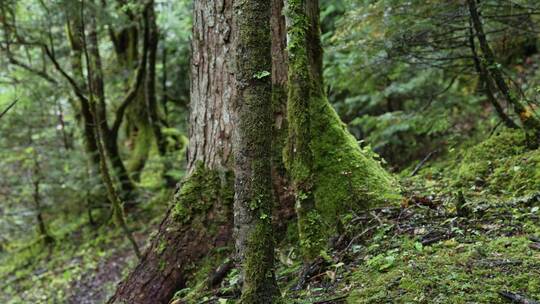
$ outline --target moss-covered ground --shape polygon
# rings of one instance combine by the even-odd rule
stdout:
[[[137,259],[127,238],[110,220],[106,209],[93,211],[94,219],[100,224],[91,225],[85,213],[76,218],[68,218],[58,217],[48,223],[49,230],[54,239],[54,243],[47,245],[32,234],[9,243],[0,253],[0,303],[11,304],[34,303],[71,303],[84,304],[105,303],[114,291],[118,282],[137,263]],[[172,197],[172,191],[161,191],[151,196],[149,191],[141,191],[141,196],[147,199],[145,203],[137,204],[137,211],[128,212],[128,222],[139,245],[144,246],[148,238],[155,229],[167,207],[167,203]]]
[[[415,176],[410,177],[416,163],[399,174],[405,197],[400,207],[377,208],[361,213],[350,213],[344,232],[330,241],[330,250],[310,266],[312,270],[309,276],[303,278],[300,253],[293,237],[281,243],[276,254],[279,267],[277,274],[282,293],[287,303],[509,303],[501,294],[505,292],[540,301],[540,251],[535,247],[540,235],[540,150],[528,151],[524,145],[524,139],[520,132],[501,129],[477,144],[466,142],[440,152],[425,163]],[[239,293],[239,270],[233,269],[216,290],[197,289],[198,297],[192,298],[190,303],[235,303]],[[295,288],[302,279],[306,281],[302,289]]]
[[[400,206],[373,209],[363,212],[352,212],[346,217],[343,232],[330,240],[327,252],[311,265],[309,275],[301,276],[303,265],[297,238],[297,227],[291,223],[285,240],[280,240],[276,252],[278,281],[286,303],[508,303],[501,293],[507,292],[540,301],[540,156],[540,150],[527,150],[524,146],[524,138],[519,132],[502,129],[476,144],[466,142],[440,152],[425,163],[415,176],[410,176],[416,164],[398,174],[405,197]],[[113,290],[116,283],[136,260],[124,238],[109,225],[92,228],[83,217],[71,226],[61,227],[51,223],[56,243],[50,248],[21,239],[21,244],[12,244],[0,258],[0,303],[103,303]],[[195,270],[194,280],[178,293],[175,303],[207,303],[236,303],[241,283],[238,269],[232,268],[215,288],[208,289],[208,280],[218,267],[228,263],[229,253],[207,261]],[[152,226],[147,224],[135,230],[141,242]],[[146,217],[146,224],[161,218],[157,212]],[[154,199],[154,203],[162,204],[170,193]]]

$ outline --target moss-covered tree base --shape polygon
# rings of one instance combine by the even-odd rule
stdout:
[[[313,209],[299,216],[301,246],[311,258],[318,255],[320,250],[324,248],[329,237],[336,234],[341,218],[353,211],[388,205],[395,205],[400,201],[401,197],[399,184],[392,175],[383,168],[378,160],[378,156],[369,147],[361,148],[357,140],[351,135],[334,110],[325,98],[313,99],[310,111],[311,126],[310,131],[312,140],[309,144],[313,158],[313,165],[311,175],[313,183],[312,189],[315,205]],[[306,194],[299,193],[299,201]]]
[[[337,232],[341,217],[350,211],[394,202],[400,198],[398,183],[381,166],[374,158],[375,154],[369,149],[361,149],[357,141],[348,131],[328,101],[324,90],[322,60],[323,51],[321,44],[318,0],[290,0],[286,2],[289,64],[288,83],[288,100],[287,105],[289,133],[288,145],[285,151],[285,163],[294,183],[297,196],[297,209],[299,220],[300,241],[303,249],[303,255],[308,260],[312,259],[325,248],[328,238]]]
[[[133,304],[154,303],[169,303],[175,292],[184,288],[195,272],[195,267],[205,258],[230,246],[232,231],[232,214],[233,180],[231,172],[219,172],[215,170],[210,170],[198,164],[195,170],[183,183],[174,200],[174,204],[160,225],[158,232],[145,252],[141,261],[125,280],[120,284],[115,294],[107,303],[129,303]]]

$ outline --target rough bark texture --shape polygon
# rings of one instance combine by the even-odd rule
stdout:
[[[141,261],[126,279],[119,286],[115,294],[107,303],[117,303],[144,304],[148,303],[165,304],[169,302],[175,292],[185,287],[188,279],[197,271],[197,263],[207,256],[213,254],[213,250],[229,245],[232,232],[232,216],[231,212],[232,198],[232,174],[206,168],[200,162],[184,182],[175,198],[173,207],[168,212],[165,218],[160,224],[158,232],[145,252]]]
[[[232,135],[232,116],[233,110],[231,102],[235,97],[234,76],[231,70],[232,43],[232,0],[221,1],[199,0],[194,3],[192,52],[193,56],[191,72],[192,77],[191,90],[190,121],[190,147],[188,153],[188,167],[190,171],[194,168],[194,164],[199,161],[211,168],[226,168],[229,164],[232,152],[230,143]]]
[[[238,259],[243,264],[242,277],[244,277],[241,303],[251,304],[258,303],[273,303],[279,296],[274,270],[274,242],[272,222],[273,197],[271,167],[272,125],[273,117],[271,99],[271,72],[272,67],[271,52],[271,33],[270,26],[271,2],[264,0],[235,0],[234,11],[235,44],[236,56],[236,78],[238,125],[235,131],[234,149],[235,169],[235,189],[234,212],[235,238]]]
[[[323,55],[320,38],[319,11],[318,0],[287,0],[287,22],[289,62],[288,101],[287,107],[289,138],[285,156],[285,162],[294,182],[297,199],[297,211],[299,219],[299,233],[305,260],[313,259],[325,248],[328,239],[339,227],[340,217],[349,210],[394,202],[400,198],[397,183],[371,156],[369,151],[360,148],[356,140],[349,132],[327,100],[323,87],[322,60]]]
[[[213,254],[215,249],[231,245],[233,215],[232,211],[233,189],[232,158],[232,139],[233,121],[231,117],[233,100],[235,96],[231,38],[232,14],[232,0],[219,1],[207,0],[197,0],[194,4],[193,47],[190,128],[190,141],[188,149],[188,174],[174,200],[173,205],[160,225],[158,232],[145,252],[141,261],[132,272],[120,285],[109,303],[168,303],[176,291],[182,289],[197,270],[197,265],[203,258]]]

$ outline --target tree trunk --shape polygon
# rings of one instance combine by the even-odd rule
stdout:
[[[495,97],[495,92],[496,90],[490,77],[485,65],[481,61],[476,48],[474,36],[474,32],[472,22],[470,22],[469,35],[469,44],[473,58],[474,65],[475,69],[479,76],[479,79],[483,88],[482,88],[489,102],[491,103],[500,119],[504,122],[507,127],[510,128],[517,129],[518,127],[516,123],[505,113],[503,108],[500,104]]]
[[[146,65],[142,66],[142,63],[147,61],[147,52],[144,48],[149,49],[148,36],[148,24],[147,11],[154,5],[147,5],[148,9],[142,10],[142,14],[137,14],[132,9],[121,6],[124,2],[120,1],[116,9],[129,21],[129,25],[123,27],[119,30],[109,28],[109,35],[113,43],[116,56],[118,60],[118,74],[122,75],[124,79],[124,89],[126,94],[130,91],[132,78],[135,78],[138,69],[142,69],[145,78],[144,85],[140,85],[136,88],[134,99],[127,106],[126,113],[125,126],[126,134],[131,142],[130,149],[131,147],[130,155],[126,165],[131,179],[138,182],[147,160],[152,146],[153,137],[153,133],[147,106],[147,100],[146,83],[149,77]],[[144,28],[140,29],[137,24],[139,20],[143,20]],[[139,41],[143,41],[143,52],[139,51]],[[141,30],[143,34],[140,40]]]
[[[234,149],[235,163],[235,189],[234,212],[235,238],[238,259],[243,265],[242,277],[244,277],[241,303],[251,304],[258,303],[273,303],[279,296],[274,269],[274,240],[272,224],[273,195],[272,190],[271,157],[272,135],[271,72],[271,33],[270,26],[271,2],[263,0],[240,0],[234,4],[234,20],[236,60],[236,78],[238,125],[235,131]]]
[[[127,170],[121,158],[118,146],[118,131],[110,128],[107,119],[106,101],[104,87],[103,71],[99,49],[99,42],[97,28],[91,30],[88,34],[88,48],[90,64],[94,75],[92,80],[90,94],[95,96],[97,121],[99,125],[100,136],[103,140],[106,151],[120,184],[120,195],[123,201],[127,201],[133,197],[135,188],[131,181]]]
[[[68,35],[70,43],[71,51],[70,59],[73,78],[76,82],[78,87],[82,89],[85,94],[89,93],[84,79],[82,59],[83,51],[83,36],[82,25],[80,17],[80,8],[76,7],[71,9],[66,10]],[[88,174],[89,184],[93,184],[91,180],[95,179],[101,188],[105,189],[105,187],[99,173],[100,163],[100,158],[94,134],[93,118],[90,110],[90,106],[87,99],[83,98],[76,98],[79,102],[79,108],[74,110],[80,113],[83,132],[82,132],[85,145],[85,151],[88,157]],[[89,214],[91,214],[91,205],[89,202],[88,206],[89,210]]]
[[[156,65],[159,35],[153,1],[151,1],[145,13],[145,39],[148,45],[148,63],[145,86],[146,98],[146,105],[149,122],[153,132],[153,137],[155,138],[159,154],[162,158],[164,166],[163,171],[163,176],[167,185],[174,185],[174,180],[171,176],[167,175],[167,171],[171,168],[172,165],[167,157],[167,143],[166,138],[162,131],[163,124],[159,114],[159,105],[157,101],[156,88]]]
[[[341,216],[350,210],[395,202],[400,199],[399,188],[396,182],[367,151],[359,147],[357,141],[348,131],[328,101],[323,87],[322,60],[323,55],[320,38],[319,9],[318,0],[287,0],[288,58],[289,62],[288,101],[287,107],[289,136],[285,157],[285,163],[294,183],[297,200],[300,241],[304,258],[308,261],[314,259],[326,246],[328,238],[337,232],[340,225]]]
[[[521,102],[511,91],[504,78],[503,74],[499,65],[497,64],[494,53],[489,44],[484,30],[482,21],[475,0],[467,0],[471,21],[476,33],[485,61],[485,68],[494,81],[497,87],[508,103],[513,105],[515,113],[519,116],[527,138],[527,145],[532,149],[537,148],[540,144],[540,118],[537,117],[533,109],[528,106],[524,106]]]
[[[277,235],[285,233],[290,219],[295,217],[295,199],[290,179],[283,160],[283,152],[287,142],[288,129],[287,120],[287,84],[288,78],[287,41],[287,37],[285,17],[283,13],[284,9],[284,0],[272,0],[271,30],[272,34],[272,106],[274,119],[272,133],[272,179],[274,187],[274,195],[277,200],[274,216],[274,227]]]
[[[38,227],[38,231],[39,235],[44,241],[45,245],[49,245],[53,243],[54,239],[49,233],[46,226],[45,222],[43,218],[43,212],[41,204],[40,186],[41,182],[41,172],[39,164],[37,152],[34,151],[33,155],[34,159],[33,182],[34,189],[33,193],[33,197],[36,216],[36,220]]]
[[[86,38],[84,21],[84,15],[82,19],[83,49],[86,61],[87,79],[87,86],[90,92],[89,97],[90,110],[93,118],[94,134],[100,159],[100,173],[105,184],[110,202],[112,203],[113,219],[118,226],[122,229],[126,236],[132,244],[137,257],[141,257],[139,247],[127,225],[122,202],[120,197],[117,192],[110,174],[106,159],[103,134],[107,134],[108,129],[104,112],[101,112],[97,106],[98,102],[104,104],[103,78],[98,48],[96,16],[93,11],[90,16],[88,41]],[[84,14],[84,2],[80,12]]]
[[[190,141],[188,149],[188,158],[187,175],[173,201],[173,205],[160,225],[158,232],[145,252],[141,261],[132,272],[119,286],[109,303],[168,303],[176,291],[182,289],[193,274],[202,258],[215,253],[215,249],[231,245],[233,215],[231,209],[233,197],[232,148],[233,112],[232,102],[236,95],[233,72],[231,35],[232,29],[232,0],[219,1],[205,0],[197,0],[194,4],[193,14],[192,71],[190,118]]]

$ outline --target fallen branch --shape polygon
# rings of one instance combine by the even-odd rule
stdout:
[[[347,295],[342,295],[344,296],[340,296],[333,298],[325,300],[313,302],[312,304],[327,304],[336,303],[340,303],[344,302],[347,297]]]
[[[536,243],[538,242],[529,244],[529,248],[535,250],[540,250],[540,243]]]
[[[222,282],[229,272],[234,266],[233,260],[232,259],[228,259],[228,260],[217,268],[211,275],[209,281],[209,287],[213,288]]]
[[[529,299],[521,295],[514,293],[506,291],[499,291],[499,295],[503,298],[513,303],[524,304],[538,304],[538,302]]]

